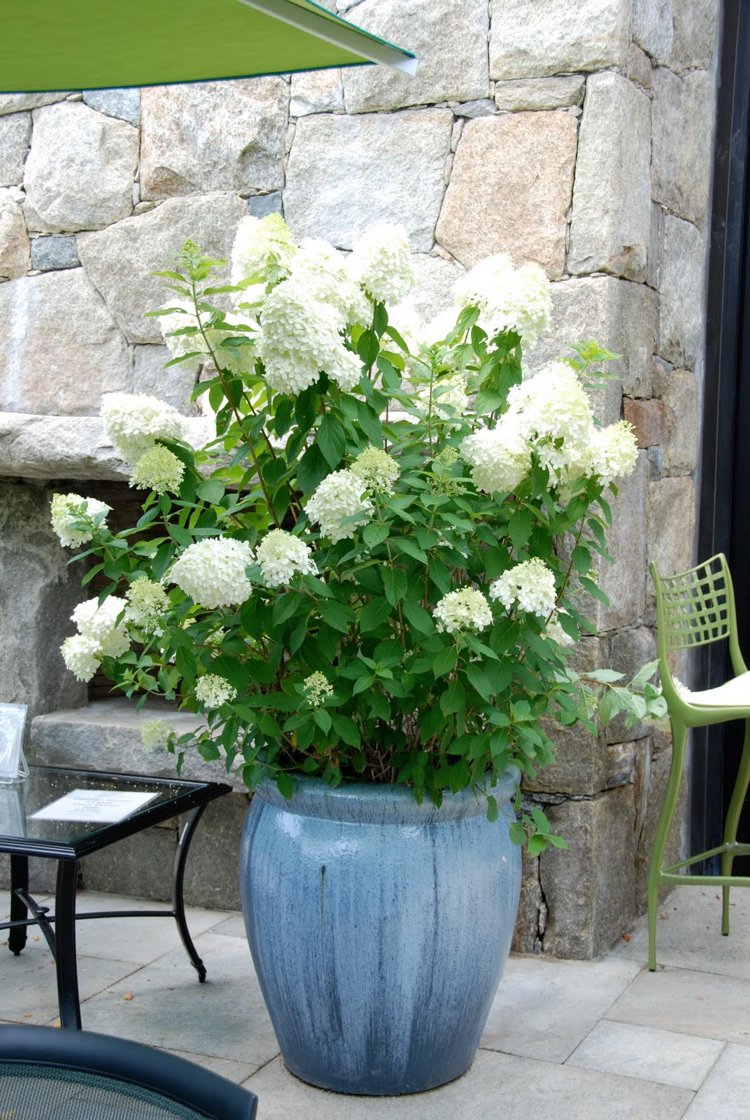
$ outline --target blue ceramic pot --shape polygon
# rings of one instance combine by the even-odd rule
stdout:
[[[446,797],[439,811],[431,804],[416,805],[410,790],[402,786],[351,784],[333,790],[320,780],[299,778],[291,802],[270,785],[262,786],[253,798],[241,841],[240,879],[246,928],[254,963],[286,1066],[298,1077],[322,1088],[351,1094],[394,1095],[430,1090],[463,1074],[473,1060],[510,947],[520,892],[521,851],[509,841],[507,818],[487,822],[485,801],[468,791]],[[513,770],[492,791],[501,805],[512,799],[517,775]]]

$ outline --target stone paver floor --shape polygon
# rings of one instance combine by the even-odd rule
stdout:
[[[750,1120],[750,890],[733,891],[731,936],[721,937],[719,891],[695,888],[675,891],[662,905],[658,931],[659,968],[654,975],[646,971],[647,937],[643,919],[608,955],[591,962],[554,961],[542,957],[514,956],[508,962],[476,1060],[467,1075],[437,1091],[410,1097],[377,1099],[331,1095],[298,1082],[284,1068],[257,983],[239,914],[193,908],[188,911],[189,926],[208,969],[208,982],[199,985],[170,919],[120,919],[78,923],[78,950],[83,1023],[86,1028],[167,1048],[252,1089],[260,1097],[259,1120],[413,1120],[539,1120],[681,1120]],[[55,1024],[57,1015],[54,967],[44,940],[32,928],[28,945],[19,957],[0,949],[0,1021]],[[127,908],[131,901],[88,892],[79,895],[79,910]],[[0,891],[0,916],[8,913],[8,894]]]

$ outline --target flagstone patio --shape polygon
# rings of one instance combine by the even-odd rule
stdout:
[[[721,937],[719,891],[675,891],[662,906],[658,930],[659,969],[652,975],[646,970],[647,940],[644,919],[610,953],[594,961],[576,962],[517,955],[510,958],[475,1062],[467,1075],[433,1093],[401,1098],[357,1098],[328,1094],[301,1083],[285,1071],[254,972],[240,914],[193,908],[188,911],[189,925],[209,972],[202,986],[188,963],[171,919],[118,919],[78,923],[79,974],[84,1028],[169,1049],[248,1087],[258,1095],[261,1120],[307,1120],[324,1112],[328,1120],[495,1120],[512,1115],[513,1120],[601,1120],[739,1120],[750,1117],[750,892],[734,890],[731,936]],[[54,967],[44,939],[33,931],[22,955],[0,954],[0,1022],[53,1024],[58,1020]],[[79,911],[127,907],[132,901],[89,892],[79,895]],[[8,912],[8,892],[0,892],[0,915]]]

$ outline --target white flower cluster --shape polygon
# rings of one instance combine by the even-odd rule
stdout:
[[[143,453],[139,458],[131,473],[130,484],[134,488],[152,490],[159,494],[168,493],[178,494],[185,470],[185,465],[174,453],[164,446],[158,444]]]
[[[321,371],[325,371],[347,393],[359,383],[362,367],[358,356],[346,348],[340,331],[345,324],[339,311],[334,305],[317,302],[303,282],[288,280],[278,285],[267,298],[263,308],[258,353],[264,365],[267,382],[272,389],[280,393],[297,394],[316,382]]]
[[[541,464],[549,469],[553,480],[568,482],[584,476],[598,476],[605,485],[617,477],[630,474],[637,460],[637,449],[632,429],[625,421],[600,429],[596,428],[589,400],[577,373],[567,363],[557,362],[546,366],[530,379],[512,388],[508,394],[508,408],[493,429],[481,429],[465,439],[460,446],[461,457],[472,466],[472,478],[477,487],[488,492],[510,492],[525,478],[531,468],[531,448],[535,450]]]
[[[164,587],[159,583],[148,579],[145,575],[141,575],[130,584],[126,592],[126,597],[128,604],[125,617],[128,622],[147,632],[158,631],[160,621],[169,606],[168,596]]]
[[[237,284],[254,275],[259,276],[264,282],[287,275],[297,250],[290,231],[280,214],[272,213],[260,219],[249,215],[242,219],[238,227],[231,254],[232,267],[231,282]]]
[[[150,395],[115,392],[105,394],[102,399],[101,412],[108,438],[128,463],[135,465],[140,457],[155,445],[157,439],[181,439],[184,432],[184,418],[171,406]]]
[[[218,537],[202,540],[187,547],[172,567],[170,579],[199,606],[210,609],[244,603],[251,593],[252,586],[246,574],[246,568],[254,562],[253,551],[247,542],[231,538]]]
[[[367,292],[373,300],[390,305],[397,304],[408,294],[414,284],[414,274],[407,230],[402,225],[383,223],[371,227],[355,244],[348,262],[351,273]]]
[[[144,746],[147,751],[166,748],[176,735],[173,725],[167,720],[158,718],[150,718],[141,723],[141,738]]]
[[[289,584],[295,573],[316,574],[317,569],[312,557],[311,550],[301,539],[286,531],[276,529],[269,532],[262,540],[256,551],[256,561],[260,567],[267,587],[271,588]]]
[[[95,597],[76,606],[71,618],[78,628],[78,633],[66,639],[60,647],[67,668],[81,681],[88,681],[93,677],[104,656],[118,657],[130,648],[130,640],[124,620],[117,624],[118,618],[127,606],[125,599],[111,596],[100,605]]]
[[[497,254],[481,261],[456,283],[454,290],[457,307],[477,306],[481,313],[479,324],[491,337],[498,333],[513,330],[520,335],[524,349],[528,349],[547,328],[551,309],[550,285],[542,268],[537,263],[529,263],[516,270],[510,260],[505,254]]]
[[[491,599],[500,600],[507,610],[516,603],[520,609],[546,618],[554,609],[556,601],[554,574],[539,557],[535,557],[506,570],[499,578],[491,583],[489,591]]]
[[[75,529],[71,527],[76,520],[91,519],[102,513],[106,514],[111,511],[111,506],[92,498],[86,498],[74,493],[63,494],[55,493],[51,500],[50,507],[52,528],[64,547],[74,548],[92,540],[93,535],[92,531]],[[106,524],[106,516],[100,524]]]
[[[290,280],[303,286],[315,302],[332,305],[341,317],[342,324],[358,323],[364,326],[369,325],[372,319],[372,306],[359,285],[354,280],[347,267],[347,261],[344,255],[323,239],[304,239],[301,244],[291,265]]]
[[[369,446],[356,457],[351,466],[350,471],[362,481],[368,493],[381,492],[389,495],[393,493],[395,481],[399,478],[400,471],[397,461],[386,452],[381,449]]]
[[[632,426],[626,421],[620,421],[604,428],[594,429],[589,443],[585,474],[598,476],[605,486],[616,478],[631,475],[637,460],[638,450]]]
[[[368,520],[372,512],[372,504],[366,497],[366,488],[364,482],[349,469],[334,472],[325,478],[314,491],[305,508],[308,517],[312,523],[318,525],[322,536],[329,538],[332,543],[354,536],[357,527]],[[357,518],[345,524],[341,523],[347,518]]]
[[[202,676],[197,680],[195,689],[196,697],[206,707],[212,709],[219,708],[224,704],[235,700],[238,694],[236,689],[228,681],[216,674],[209,673]]]
[[[433,611],[438,631],[451,633],[463,630],[471,630],[480,631],[491,625],[493,621],[491,609],[484,596],[480,591],[465,587],[446,594],[436,605]]]
[[[554,362],[543,368],[531,379],[511,388],[508,398],[510,412],[515,413],[526,438],[535,441],[541,464],[554,471],[567,471],[572,477],[577,474],[594,432],[593,415],[588,398],[576,372],[564,362]]]
[[[306,678],[303,684],[303,689],[305,697],[312,707],[318,707],[325,703],[325,701],[334,695],[334,690],[330,683],[322,672],[316,671]]]
[[[498,492],[502,493],[511,492],[527,475],[531,466],[531,449],[519,427],[516,416],[507,412],[493,429],[483,428],[462,441],[460,448],[461,457],[472,467],[472,478],[477,488],[488,493]]]

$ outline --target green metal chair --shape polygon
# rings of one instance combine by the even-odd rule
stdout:
[[[656,589],[659,664],[662,686],[670,717],[673,737],[672,763],[663,806],[656,830],[649,870],[648,893],[649,945],[649,970],[656,969],[656,924],[659,888],[663,885],[680,886],[684,885],[722,887],[722,934],[729,934],[729,886],[750,886],[750,877],[731,876],[734,856],[750,853],[750,845],[736,842],[738,822],[750,779],[750,675],[739,648],[733,587],[725,556],[719,554],[685,573],[661,577],[652,562],[650,568]],[[736,780],[724,825],[723,844],[667,867],[662,866],[665,846],[679,797],[688,729],[734,720],[746,720],[744,744]],[[690,649],[727,639],[734,677],[719,687],[700,692],[689,692],[674,681],[668,659],[669,652]],[[680,874],[688,866],[721,853],[721,874],[717,876]]]

